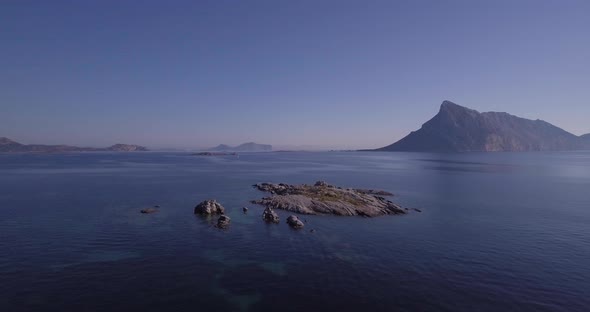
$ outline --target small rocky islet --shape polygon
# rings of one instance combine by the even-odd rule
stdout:
[[[383,196],[394,196],[391,193],[379,190],[365,189],[342,188],[331,185],[323,181],[319,181],[312,185],[305,184],[299,185],[264,183],[255,184],[254,187],[261,191],[270,193],[271,196],[256,200],[250,202],[254,204],[262,205],[268,208],[284,210],[301,214],[318,215],[359,216],[371,217],[394,214],[394,215],[407,213],[407,211],[398,205],[387,199]]]
[[[336,187],[321,180],[312,185],[303,184],[299,185],[264,183],[254,184],[255,189],[273,194],[258,200],[251,200],[252,203],[265,206],[262,216],[263,221],[270,223],[280,223],[280,217],[273,209],[279,209],[301,214],[318,215],[357,216],[372,217],[384,215],[393,215],[406,214],[409,209],[403,208],[383,196],[393,196],[393,194],[385,191],[369,189],[357,189]],[[196,205],[194,209],[194,215],[220,215],[215,226],[224,229],[229,227],[231,220],[225,213],[225,208],[214,199],[208,199]],[[295,229],[302,229],[306,224],[295,215],[290,215],[286,220],[287,224]],[[150,213],[157,212],[158,205],[151,208],[142,209],[141,213]],[[243,206],[242,211],[246,214],[249,209]],[[412,210],[419,211],[417,208]]]

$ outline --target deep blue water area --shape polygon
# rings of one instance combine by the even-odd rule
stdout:
[[[205,157],[181,153],[0,154],[0,311],[361,311],[588,311],[590,304],[590,152],[429,154],[423,153],[333,152],[277,152]],[[283,222],[289,214],[280,210],[281,224],[265,224],[261,219],[262,208],[248,202],[266,195],[251,187],[258,182],[313,183],[319,179],[343,187],[382,189],[396,194],[391,200],[405,207],[421,209],[402,216],[362,217],[300,216],[307,221],[304,230],[293,230]],[[225,207],[233,222],[225,231],[211,225],[216,220],[193,215],[195,204],[214,197]],[[140,209],[160,205],[158,213],[141,215]]]

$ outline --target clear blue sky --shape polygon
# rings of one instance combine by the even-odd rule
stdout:
[[[59,143],[99,146],[120,142],[141,144],[153,147],[197,147],[253,141],[278,145],[307,145],[331,148],[368,148],[389,145],[433,116],[444,99],[482,111],[505,111],[524,117],[549,121],[575,134],[590,133],[590,0],[404,1],[217,1],[47,1],[5,0],[0,3],[0,135],[27,143]]]

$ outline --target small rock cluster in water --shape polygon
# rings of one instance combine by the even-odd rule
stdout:
[[[280,223],[279,215],[272,209],[281,209],[302,214],[327,214],[347,216],[360,216],[371,217],[388,214],[407,214],[408,208],[403,209],[382,196],[393,196],[393,194],[383,191],[368,189],[357,189],[336,187],[323,181],[319,181],[312,185],[298,185],[263,183],[253,185],[258,190],[271,193],[272,196],[252,201],[252,203],[266,206],[262,214],[262,219],[269,223]],[[224,229],[229,227],[231,220],[225,213],[225,208],[213,198],[199,203],[194,209],[194,214],[205,215],[220,215],[215,226]],[[295,215],[290,215],[285,222],[296,230],[305,227],[304,223]],[[141,213],[147,214],[157,212],[158,205],[151,208],[142,209]],[[247,214],[248,208],[243,206],[242,212]],[[421,212],[418,208],[413,210]]]

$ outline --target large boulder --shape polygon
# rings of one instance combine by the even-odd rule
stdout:
[[[225,210],[224,207],[215,200],[205,200],[197,205],[194,209],[194,213],[197,214],[223,214]]]
[[[292,227],[296,229],[299,229],[304,227],[304,224],[297,216],[293,215],[292,215],[287,218],[287,223]]]
[[[227,228],[230,224],[231,219],[227,216],[225,215],[221,215],[218,220],[217,223],[217,227],[220,228]]]
[[[279,217],[277,213],[273,211],[273,209],[269,207],[268,207],[263,211],[262,218],[263,220],[267,222],[275,223],[279,223]]]

